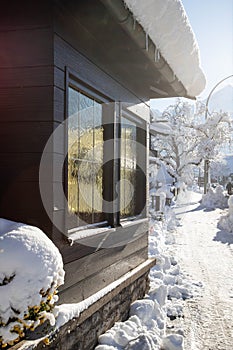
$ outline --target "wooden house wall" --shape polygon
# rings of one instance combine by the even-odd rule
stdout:
[[[39,184],[39,166],[42,151],[51,132],[57,126],[53,118],[53,42],[51,14],[51,5],[49,1],[34,2],[24,1],[14,1],[1,3],[0,26],[0,45],[1,49],[0,60],[0,173],[1,180],[0,199],[0,207],[1,217],[24,222],[38,226],[48,232],[51,232],[51,225],[44,210],[40,199]],[[48,164],[48,172],[53,170]]]
[[[64,241],[61,236],[56,236],[56,241],[62,253],[65,262],[66,276],[65,285],[61,288],[60,295],[60,302],[79,301],[89,296],[103,287],[109,284],[147,259],[147,251],[148,247],[147,236],[147,222],[135,226],[135,231],[140,225],[141,235],[134,242],[128,243],[127,239],[124,245],[119,247],[102,249],[98,251],[93,247],[83,244],[74,243],[72,246],[68,246]],[[55,96],[60,96],[57,100],[55,99],[56,106],[54,110],[54,120],[59,121],[65,108],[66,78],[67,69],[72,71],[81,81],[106,96],[113,101],[129,101],[136,98],[126,89],[110,75],[91,62],[87,57],[88,52],[93,49],[91,38],[85,42],[86,34],[85,30],[72,15],[61,8],[57,7],[55,10],[56,18],[54,26],[54,66]],[[114,234],[125,236],[127,229],[117,229]],[[82,52],[78,49],[82,47]]]
[[[99,68],[78,50],[83,43],[83,33],[78,25],[70,15],[62,11],[59,6],[52,9],[52,2],[43,0],[41,2],[23,1],[5,4],[0,15],[0,45],[1,49],[0,62],[0,175],[1,182],[0,195],[0,207],[1,217],[38,226],[47,233],[61,251],[65,263],[66,277],[65,285],[61,289],[61,302],[78,301],[86,297],[115,280],[147,259],[147,222],[140,224],[141,235],[131,243],[126,243],[121,247],[98,250],[88,245],[74,243],[71,247],[66,237],[53,226],[44,209],[39,190],[39,168],[41,156],[47,141],[52,132],[63,122],[65,116],[66,86],[66,73],[68,68],[77,73],[78,78],[98,91],[106,95],[113,101],[123,101],[132,100],[133,95],[110,75]],[[52,215],[63,224],[65,230],[65,204],[62,197],[58,198],[56,188],[59,184],[56,178],[56,167],[63,166],[65,147],[65,129],[63,138],[55,141],[59,143],[54,146],[55,152],[51,149],[51,159],[47,165],[47,179],[51,185],[47,194],[56,209]],[[120,229],[114,234],[124,235],[128,229]]]

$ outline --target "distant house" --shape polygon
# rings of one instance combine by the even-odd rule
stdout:
[[[147,215],[148,185],[148,129],[150,116],[149,99],[154,98],[178,96],[194,97],[156,46],[137,15],[133,16],[129,1],[72,0],[22,1],[4,2],[1,9],[0,34],[1,53],[0,58],[0,99],[1,123],[0,150],[1,154],[0,171],[1,182],[0,205],[1,217],[34,225],[42,229],[58,247],[62,254],[66,272],[65,284],[60,291],[59,303],[77,303],[110,286],[108,293],[97,299],[74,321],[69,321],[61,333],[50,345],[50,349],[92,349],[97,341],[97,336],[113,325],[115,321],[127,318],[130,302],[143,296],[148,289],[148,271],[155,262],[147,257],[148,220]]]

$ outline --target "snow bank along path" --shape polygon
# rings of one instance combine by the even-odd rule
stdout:
[[[196,194],[189,198],[190,205],[187,206],[181,205],[176,209],[177,216],[180,220],[180,226],[177,231],[176,236],[176,256],[179,257],[179,263],[183,271],[190,274],[195,279],[203,281],[203,296],[192,300],[188,300],[184,311],[185,319],[185,349],[194,350],[233,350],[233,235],[218,229],[218,224],[219,218],[227,213],[227,210],[215,209],[205,209],[197,202],[202,198]]]
[[[200,284],[185,278],[180,269],[173,254],[170,251],[174,243],[173,232],[176,226],[176,219],[170,208],[166,208],[165,221],[151,221],[149,239],[149,257],[157,257],[157,262],[150,272],[150,291],[143,299],[135,301],[131,306],[129,319],[124,322],[118,322],[109,330],[104,334],[99,336],[99,345],[94,349],[102,350],[183,350],[183,332],[181,328],[174,328],[173,324],[168,327],[167,322],[182,317],[182,310],[185,300],[199,294]]]

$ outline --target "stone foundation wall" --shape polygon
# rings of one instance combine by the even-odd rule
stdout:
[[[116,321],[125,321],[129,315],[130,304],[134,301],[142,298],[149,289],[148,272],[147,272],[123,289],[108,302],[92,315],[79,325],[77,323],[78,319],[70,322],[61,328],[59,332],[53,340],[52,338],[50,345],[45,347],[45,344],[39,344],[36,348],[37,350],[41,349],[62,350],[93,350],[98,343],[98,336],[106,331],[113,326]]]
[[[108,290],[104,290],[99,291],[100,295],[93,294],[93,303],[77,317],[69,321],[56,331],[49,324],[45,325],[39,330],[40,325],[32,334],[27,334],[27,338],[9,349],[14,350],[93,350],[98,343],[98,337],[112,327],[115,322],[128,320],[129,312],[131,303],[138,299],[142,299],[149,289],[149,280],[148,275],[150,270],[156,263],[156,259],[150,258],[114,282],[114,286]]]

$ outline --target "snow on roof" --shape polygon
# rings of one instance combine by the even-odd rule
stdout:
[[[181,0],[149,0],[145,1],[131,0],[123,0],[133,14],[137,21],[141,24],[145,31],[150,37],[177,77],[182,83],[186,89],[188,94],[194,97],[200,94],[205,87],[206,80],[203,72],[200,66],[199,48],[194,35],[183,6]]]

